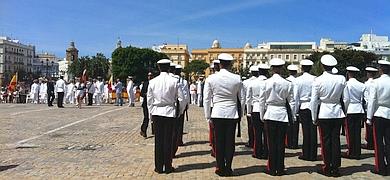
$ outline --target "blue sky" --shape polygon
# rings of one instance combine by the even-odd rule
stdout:
[[[214,39],[219,39],[223,47],[241,47],[247,42],[254,44],[264,41],[314,41],[318,42],[321,37],[329,37],[336,40],[352,42],[357,41],[362,33],[369,33],[371,28],[375,34],[390,36],[390,0],[372,0],[368,1],[358,0],[212,0],[165,0],[161,1],[151,0],[41,0],[0,0],[0,35],[6,35],[19,39],[24,43],[36,44],[37,52],[47,51],[63,58],[70,41],[74,40],[81,55],[92,55],[101,52],[110,57],[119,36],[125,45],[132,45],[142,47],[150,47],[154,44],[185,42],[192,49],[209,47]]]

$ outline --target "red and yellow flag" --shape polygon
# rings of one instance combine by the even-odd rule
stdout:
[[[113,81],[113,77],[111,74],[111,76],[108,83],[108,87],[109,91],[112,91]]]
[[[17,71],[16,73],[11,80],[8,87],[8,90],[13,92],[14,91],[16,90],[17,80],[18,76]]]

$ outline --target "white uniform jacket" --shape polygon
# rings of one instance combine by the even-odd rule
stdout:
[[[190,99],[190,97],[188,85],[187,81],[183,78],[177,75],[173,76],[175,77],[181,90],[182,90],[184,98],[182,102],[181,102],[184,107],[180,113],[180,114],[184,114],[185,108],[189,103]]]
[[[206,120],[210,120],[211,118],[215,118],[236,119],[243,115],[243,111],[245,103],[245,94],[241,80],[240,76],[236,74],[230,72],[225,69],[221,69],[219,72],[207,78],[205,83],[204,90],[204,108],[205,116]],[[239,113],[238,107],[238,103],[240,103],[241,109]],[[211,107],[211,103],[213,103],[213,109],[210,113]]]
[[[380,117],[390,120],[390,76],[385,74],[383,74],[378,78],[374,80],[373,86],[370,87],[369,94],[367,112],[367,119],[368,119],[372,120],[373,116]]]
[[[262,76],[251,81],[247,88],[246,98],[247,112],[249,114],[253,112],[265,112],[265,105],[261,105],[260,102],[260,101],[264,102],[264,99],[260,99],[266,97],[263,95],[265,92],[266,87],[264,78]],[[260,114],[261,119],[264,115],[265,114]]]
[[[374,83],[374,79],[373,78],[369,78],[364,84],[365,84],[364,98],[366,105],[365,103],[365,107],[366,109],[364,110],[367,110],[368,102],[369,95],[369,91],[372,85],[373,87]]]
[[[344,89],[346,85],[346,80],[343,76],[330,73],[326,71],[321,75],[315,79],[312,88],[312,97],[310,103],[310,107],[313,121],[315,122],[319,119],[325,119],[344,118],[345,114],[342,108],[341,103]],[[344,94],[345,98],[349,100],[348,94]],[[319,105],[320,107],[319,113],[318,110]]]
[[[348,114],[353,114],[360,113],[364,113],[363,102],[364,93],[365,89],[365,85],[354,78],[350,78],[346,83],[346,87],[344,90],[344,94],[349,94],[349,100],[345,98],[348,96],[344,96],[344,103],[347,108],[348,106],[347,113]]]
[[[269,120],[283,122],[289,122],[288,117],[286,106],[286,102],[288,102],[290,106],[292,113],[295,109],[295,102],[293,94],[293,88],[292,83],[283,78],[278,74],[274,74],[273,76],[265,81],[266,85],[265,93],[261,99],[265,99],[259,103],[262,105],[266,105],[266,108],[263,119],[265,120]],[[292,115],[293,121],[295,121],[295,115]]]
[[[184,108],[180,102],[184,100],[184,96],[181,88],[179,87],[177,79],[171,76],[165,72],[161,72],[159,76],[156,77],[149,81],[149,84],[147,94],[147,104],[150,115],[162,116],[167,117],[176,117],[176,101],[179,100],[179,111],[182,111]]]
[[[55,90],[57,93],[60,92],[65,92],[66,84],[65,86],[65,81],[62,79],[60,79],[56,81]]]
[[[310,103],[312,90],[312,86],[316,76],[310,74],[306,72],[304,72],[301,76],[297,77],[294,81],[294,95],[296,102],[296,111],[294,112],[298,113],[300,111],[298,110],[310,109]]]

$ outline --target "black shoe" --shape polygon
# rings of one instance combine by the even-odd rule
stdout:
[[[145,138],[147,138],[147,136],[145,132],[141,131],[140,134],[142,136]]]
[[[277,172],[277,176],[282,176],[287,174],[285,170],[282,170]]]
[[[154,169],[154,173],[155,172],[159,174],[162,174],[164,172],[162,170]]]
[[[267,155],[263,155],[259,157],[261,158],[259,159],[267,160],[268,158],[268,156]]]
[[[331,170],[331,172],[330,172],[332,177],[340,177],[341,175],[338,169],[334,169],[336,170]]]
[[[64,108],[64,106],[60,106],[57,108]]]
[[[166,175],[167,174],[171,173],[175,171],[175,168],[171,167],[172,168],[168,168],[167,170],[165,170]]]
[[[276,176],[277,175],[276,171],[271,171],[265,170],[265,173],[271,176]]]
[[[233,176],[233,170],[230,168],[228,168],[225,173],[225,177],[226,176],[228,177]]]
[[[223,170],[217,169],[216,171],[215,169],[215,174],[219,175],[217,176],[224,177],[225,176],[225,172]]]
[[[261,159],[260,156],[257,156],[253,154],[250,156],[254,157],[252,158]]]
[[[325,176],[330,177],[332,177],[330,171],[323,170],[322,168],[321,168],[317,170],[317,174],[318,173]]]

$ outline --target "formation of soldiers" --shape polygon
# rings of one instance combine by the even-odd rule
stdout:
[[[317,128],[318,126],[323,164],[318,172],[326,176],[340,177],[341,157],[353,159],[361,159],[361,148],[375,149],[375,168],[371,172],[382,175],[390,175],[390,107],[390,62],[383,60],[378,61],[379,69],[370,66],[365,69],[368,80],[363,84],[356,79],[359,69],[352,66],[347,67],[347,80],[343,75],[338,75],[334,68],[337,64],[337,60],[331,55],[325,55],[321,57],[321,64],[324,71],[322,75],[315,77],[309,73],[313,65],[313,61],[305,60],[300,61],[302,75],[297,77],[299,67],[293,64],[287,67],[291,75],[285,80],[281,75],[285,65],[285,60],[274,58],[269,61],[270,66],[264,64],[250,67],[252,77],[242,82],[241,77],[229,71],[232,65],[233,57],[229,54],[221,53],[211,66],[213,74],[207,77],[202,88],[201,96],[196,96],[194,84],[189,87],[187,83],[180,75],[181,66],[171,66],[171,60],[163,59],[157,62],[160,70],[160,75],[150,81],[146,92],[148,117],[154,122],[155,144],[155,172],[160,173],[170,173],[174,171],[172,161],[178,146],[183,144],[182,138],[184,115],[191,98],[197,97],[199,102],[204,106],[205,117],[210,127],[209,135],[211,148],[211,155],[216,158],[216,168],[215,173],[220,176],[233,176],[232,162],[235,150],[235,132],[243,116],[247,117],[249,140],[247,146],[253,148],[253,158],[268,159],[266,173],[274,176],[278,176],[286,174],[284,161],[285,157],[285,147],[294,149],[298,148],[299,121],[302,125],[303,140],[302,153],[298,158],[307,161],[317,161]],[[348,149],[345,153],[341,153],[340,142],[341,126],[345,127]],[[361,129],[362,125],[366,125],[366,138],[367,144],[360,145]],[[380,77],[374,79],[379,71]]]

